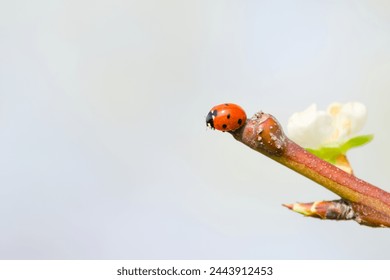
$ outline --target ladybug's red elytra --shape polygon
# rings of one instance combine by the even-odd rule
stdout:
[[[232,131],[237,129],[241,127],[245,123],[247,118],[244,110],[239,106],[235,104],[231,103],[225,103],[213,107],[208,114],[206,118],[206,123],[210,128],[222,131]]]

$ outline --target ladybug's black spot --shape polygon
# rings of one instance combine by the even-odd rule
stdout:
[[[238,119],[238,124],[241,125],[242,123],[242,119]]]
[[[227,127],[226,123],[225,125],[224,123],[222,126],[223,129],[226,129]]]
[[[227,119],[231,119],[229,118],[231,117],[229,113],[227,116]]]
[[[223,104],[226,106],[229,106],[229,104],[227,103]]]

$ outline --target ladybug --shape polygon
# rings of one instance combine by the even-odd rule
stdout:
[[[247,118],[244,110],[239,106],[235,104],[231,103],[224,103],[226,104],[221,104],[213,107],[208,114],[206,118],[206,123],[208,127],[225,132],[226,131],[232,131],[237,129],[241,127],[245,123]]]

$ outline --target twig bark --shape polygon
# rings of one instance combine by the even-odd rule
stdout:
[[[350,174],[323,160],[310,153],[303,148],[292,141],[285,135],[280,125],[273,116],[262,112],[255,114],[252,118],[247,120],[246,124],[234,131],[229,131],[235,139],[255,150],[288,167],[325,187],[340,196],[347,204],[351,206],[353,213],[349,213],[348,217],[363,225],[374,227],[390,227],[390,193],[387,192]]]

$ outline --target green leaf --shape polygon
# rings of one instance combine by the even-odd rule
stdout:
[[[374,136],[375,135],[369,134],[371,135],[363,135],[357,136],[348,140],[348,141],[341,145],[341,147],[340,147],[344,154],[350,149],[364,145],[372,141]]]
[[[324,160],[329,162],[333,164],[335,163],[337,157],[341,154],[342,154],[340,147],[323,147],[319,149],[305,149],[307,150],[311,153]]]
[[[344,143],[343,143],[338,146],[324,146],[318,149],[313,149],[307,148],[306,150],[320,158],[333,164],[335,163],[337,158],[341,155],[345,155],[348,150],[352,148],[358,147],[364,145],[368,143],[373,140],[373,135],[361,135],[350,139]]]

